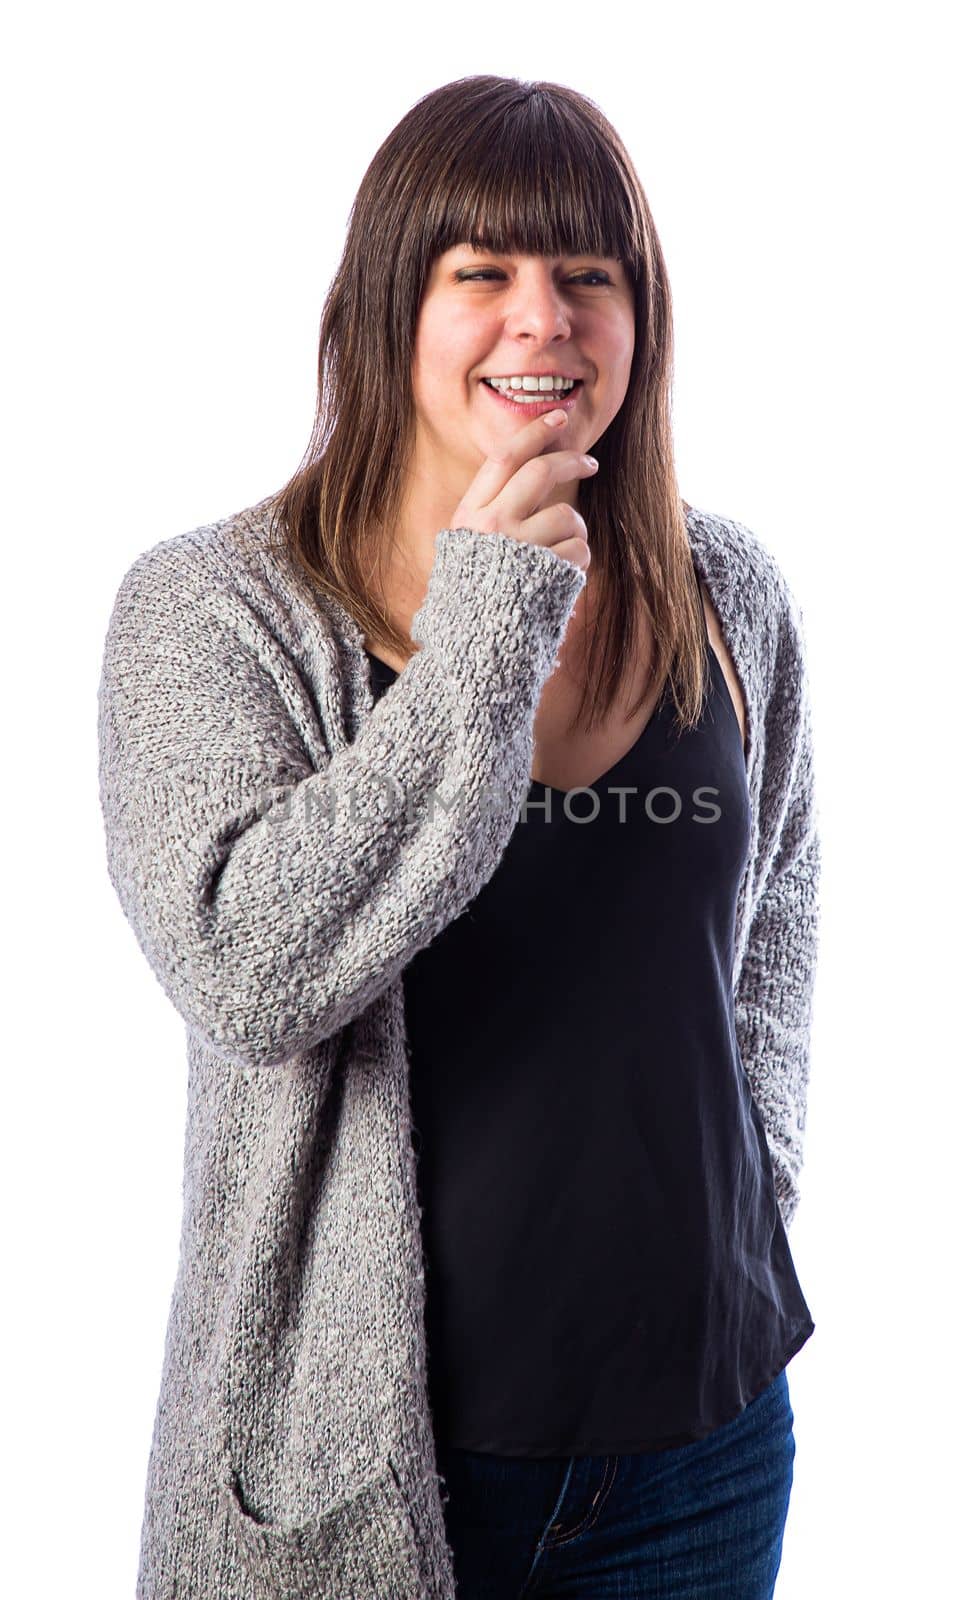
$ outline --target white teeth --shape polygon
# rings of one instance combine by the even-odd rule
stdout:
[[[487,378],[487,383],[492,387],[502,392],[525,390],[526,391],[554,391],[567,394],[574,386],[574,380],[559,377],[526,375],[507,378]]]

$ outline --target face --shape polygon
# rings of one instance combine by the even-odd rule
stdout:
[[[459,500],[489,451],[522,428],[538,410],[497,397],[483,379],[549,372],[582,380],[571,391],[567,425],[557,434],[557,447],[587,451],[601,437],[622,405],[630,378],[635,332],[634,295],[621,262],[610,257],[584,256],[558,259],[484,252],[461,245],[446,252],[434,262],[419,313],[413,364],[413,388],[417,419],[417,459],[420,467],[446,474]],[[558,496],[576,504],[577,482],[560,486]],[[558,396],[545,392],[544,398],[558,404]]]

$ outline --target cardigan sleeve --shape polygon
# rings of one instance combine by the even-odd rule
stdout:
[[[425,601],[413,620],[413,638],[423,646],[367,717],[354,742],[322,756],[321,727],[305,671],[233,578],[183,540],[163,541],[137,560],[122,581],[108,626],[99,691],[99,782],[110,878],[149,965],[184,1021],[216,1052],[247,1066],[271,1066],[312,1048],[364,1011],[420,949],[463,909],[493,873],[517,820],[530,769],[535,711],[585,574],[546,547],[467,529],[440,530]],[[343,692],[334,640],[323,628],[320,647],[336,654],[312,671],[331,696]]]
[[[785,793],[777,844],[752,917],[735,994],[735,1021],[742,1059],[764,1125],[773,1169],[776,1196],[784,1225],[789,1229],[798,1205],[807,1104],[813,998],[817,962],[819,925],[820,835],[814,775],[812,720],[800,613],[790,605],[779,655],[779,677],[772,696],[765,762],[772,775],[784,773]]]

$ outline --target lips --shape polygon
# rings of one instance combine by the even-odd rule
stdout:
[[[560,408],[570,412],[575,404],[579,393],[584,385],[584,380],[576,379],[572,388],[566,395],[555,391],[538,391],[538,399],[531,401],[510,400],[502,393],[491,386],[485,378],[479,382],[497,404],[503,406],[511,412],[519,412],[529,418],[541,414],[546,410]]]

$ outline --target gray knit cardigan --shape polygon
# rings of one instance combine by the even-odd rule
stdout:
[[[136,559],[120,583],[109,623],[99,690],[99,775],[109,875],[144,955],[187,1027],[188,1077],[182,1229],[147,1480],[136,1596],[148,1600],[453,1600],[455,1587],[427,1400],[423,1260],[410,1123],[402,968],[473,900],[498,866],[530,788],[534,714],[586,576],[551,550],[501,534],[441,529],[426,598],[411,627],[420,649],[374,708],[362,632],[338,603],[311,596],[272,543],[267,501],[212,525],[157,543]],[[695,567],[707,586],[746,698],[752,838],[736,914],[735,1019],[743,1065],[766,1131],[783,1221],[791,1224],[801,1164],[817,934],[818,849],[802,615],[769,551],[742,524],[691,509],[686,522]]]

